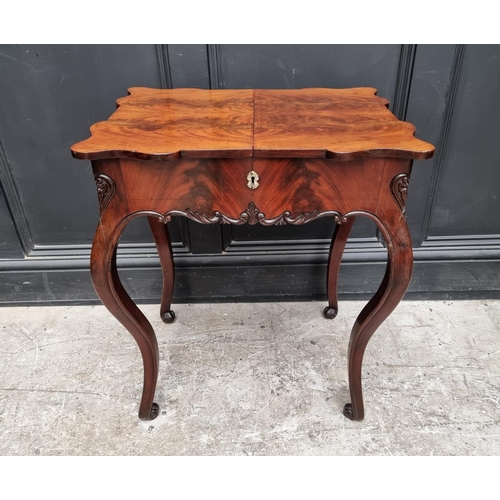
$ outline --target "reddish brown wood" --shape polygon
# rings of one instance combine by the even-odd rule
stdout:
[[[351,402],[344,406],[344,415],[353,420],[362,420],[364,416],[364,407],[362,391],[362,361],[366,347],[371,337],[376,330],[397,306],[407,290],[411,278],[413,257],[411,240],[405,219],[392,216],[384,221],[371,214],[360,214],[368,217],[375,221],[387,243],[388,253],[388,262],[383,281],[377,292],[364,308],[356,320],[352,329],[349,343],[348,356],[348,367]]]
[[[374,89],[308,89],[293,91],[205,91],[193,89],[159,90],[133,88],[129,97],[118,100],[119,107],[109,120],[92,126],[92,137],[72,147],[74,157],[91,158],[97,185],[101,214],[92,249],[91,272],[95,288],[103,303],[134,337],[141,351],[144,367],[144,384],[139,416],[145,419],[156,417],[159,408],[153,402],[158,372],[158,348],[153,328],[123,289],[116,268],[116,249],[120,235],[130,219],[141,216],[148,217],[158,250],[164,279],[161,310],[162,318],[168,322],[174,318],[171,306],[174,278],[174,268],[170,241],[166,225],[177,214],[205,224],[304,224],[321,217],[331,217],[339,223],[331,247],[328,272],[328,307],[324,315],[332,317],[338,308],[337,283],[340,261],[354,217],[366,216],[376,223],[387,243],[388,253],[387,271],[379,290],[362,311],[353,327],[348,351],[351,400],[343,412],[348,417],[358,421],[364,417],[361,370],[363,355],[370,337],[396,306],[404,294],[410,280],[412,265],[411,243],[405,217],[405,207],[412,160],[431,157],[434,147],[413,137],[414,127],[396,119],[387,109],[387,101],[374,95]],[[249,172],[260,184],[255,190],[248,186]]]
[[[248,156],[287,158],[329,158],[345,160],[372,157],[391,157],[411,159],[423,159],[431,157],[434,150],[433,146],[414,137],[415,126],[398,120],[387,108],[388,100],[375,96],[376,88],[335,89],[243,90],[158,89],[130,88],[129,96],[117,100],[118,110],[106,121],[91,126],[92,137],[71,147],[76,158],[91,160],[114,157],[127,157],[139,159],[168,160],[181,158],[238,158]]]
[[[253,111],[253,90],[226,90],[174,89],[163,90],[143,88],[130,88],[128,96],[117,100],[118,108],[108,120],[94,124],[91,128],[91,138],[72,146],[73,157],[92,160],[116,157],[129,157],[138,159],[161,160],[169,160],[184,157],[206,158],[215,157],[248,157],[252,155]]]
[[[141,210],[151,210],[164,214],[173,210],[190,210],[205,215],[207,220],[217,211],[232,219],[237,219],[252,201],[269,220],[287,211],[295,215],[302,213],[322,212],[334,209],[342,213],[354,210],[376,211],[382,183],[390,183],[393,176],[409,170],[411,161],[391,158],[368,158],[364,160],[340,161],[325,159],[249,159],[193,159],[175,160],[168,163],[167,171],[165,163],[120,159],[121,173],[130,213]],[[259,174],[260,186],[253,191],[247,187],[247,174],[253,170]],[[390,192],[388,184],[384,192]]]
[[[376,88],[332,89],[316,88],[296,90],[255,90],[255,135],[254,146],[255,156],[264,157],[325,157],[343,160],[371,157],[391,157],[413,159],[425,159],[431,157],[434,150],[433,146],[414,137],[415,127],[408,123],[399,121],[387,108],[389,101],[376,96]]]
[[[152,326],[130,298],[121,284],[116,267],[116,251],[119,238],[130,217],[121,218],[108,208],[102,215],[96,231],[92,248],[90,269],[93,282],[97,294],[103,303],[121,324],[132,334],[138,345],[143,359],[144,375],[143,392],[139,409],[139,419],[150,420],[158,417],[159,407],[153,401],[158,376],[159,356],[157,340]]]
[[[166,323],[172,323],[175,319],[175,313],[171,310],[171,306],[174,288],[175,273],[171,242],[167,225],[162,222],[162,220],[156,217],[148,217],[148,221],[155,241],[160,260],[163,277],[163,286],[160,310],[160,317]]]
[[[336,226],[332,240],[329,254],[327,274],[327,286],[328,306],[324,309],[323,313],[326,319],[334,319],[338,313],[338,276],[342,257],[348,237],[355,219],[354,215],[353,217],[348,217],[346,221]]]

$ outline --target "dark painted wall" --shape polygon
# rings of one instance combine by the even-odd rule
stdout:
[[[89,251],[98,215],[97,195],[89,163],[70,158],[70,145],[87,137],[90,124],[105,119],[114,111],[116,98],[126,95],[128,87],[279,88],[373,86],[391,102],[391,111],[417,126],[417,136],[438,146],[434,159],[414,164],[407,209],[415,251],[414,277],[407,298],[500,297],[500,170],[498,166],[500,140],[500,46],[394,45],[103,45],[12,45],[0,47],[0,304],[87,302],[96,300],[88,270]],[[182,219],[171,223],[177,273],[175,296],[179,301],[324,299],[327,252],[334,225],[324,218],[301,227],[204,226]],[[344,297],[363,298],[375,290],[381,281],[386,253],[377,236],[375,226],[368,220],[357,220],[347,248],[341,272],[340,291]],[[143,301],[159,300],[161,286],[159,266],[146,221],[137,219],[127,228],[119,254],[120,272],[133,297]]]

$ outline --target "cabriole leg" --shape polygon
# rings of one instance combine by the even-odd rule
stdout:
[[[144,380],[142,397],[139,410],[139,418],[146,420],[152,420],[158,416],[159,408],[157,404],[153,402],[157,381],[159,364],[159,357],[157,340],[152,326],[125,291],[119,278],[116,266],[116,253],[119,238],[128,220],[115,220],[110,210],[105,210],[101,218],[94,237],[91,256],[91,276],[96,291],[102,302],[121,324],[132,334],[140,349],[144,367]]]
[[[148,216],[148,221],[154,238],[158,253],[162,270],[163,280],[162,296],[160,310],[160,317],[166,323],[172,323],[175,319],[175,313],[171,309],[171,304],[173,295],[175,274],[171,242],[167,225],[154,216]]]
[[[334,319],[338,313],[338,278],[340,267],[342,257],[348,237],[355,219],[355,217],[349,217],[345,222],[336,225],[330,248],[327,275],[327,292],[329,305],[324,309],[323,314],[326,319]]]
[[[377,223],[387,243],[388,255],[388,262],[384,278],[378,290],[374,296],[363,309],[355,322],[351,333],[348,351],[348,367],[351,402],[345,405],[343,415],[353,420],[362,420],[364,416],[364,407],[362,391],[362,360],[367,345],[371,337],[376,330],[397,306],[404,295],[410,282],[412,271],[413,256],[410,236],[406,222],[404,218],[394,222],[382,223],[377,219]]]

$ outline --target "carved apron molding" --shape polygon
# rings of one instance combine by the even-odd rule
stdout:
[[[317,209],[311,212],[301,213],[294,218],[289,210],[276,217],[271,219],[267,219],[264,213],[259,210],[253,202],[250,202],[247,209],[236,219],[231,218],[224,214],[218,211],[214,211],[212,216],[188,209],[184,211],[176,210],[167,211],[162,217],[164,223],[171,222],[172,216],[184,216],[190,219],[203,224],[228,224],[241,225],[247,223],[251,225],[260,224],[266,226],[291,224],[296,225],[305,224],[321,217],[332,217],[338,224],[345,222],[345,218],[338,211],[331,211],[319,212]]]
[[[115,183],[112,178],[104,174],[100,173],[95,175],[95,181],[97,186],[98,196],[100,208],[100,211],[102,214],[110,202],[116,190]]]
[[[404,216],[406,212],[406,201],[408,193],[409,179],[408,174],[401,173],[397,175],[392,179],[391,184],[391,190],[392,194],[399,206]]]

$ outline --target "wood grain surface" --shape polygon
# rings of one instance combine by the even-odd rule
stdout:
[[[261,157],[313,157],[318,158],[325,157],[342,160],[370,157],[391,157],[411,159],[426,159],[433,155],[433,146],[414,137],[415,127],[409,123],[400,121],[387,109],[389,101],[375,95],[376,88],[328,89],[313,88],[297,90],[255,90],[254,143],[254,155]]]
[[[433,156],[434,146],[414,137],[415,127],[408,123],[400,121],[387,109],[388,101],[375,95],[375,88],[275,90],[224,90],[131,88],[127,97],[117,99],[118,110],[107,120],[91,126],[91,138],[71,146],[75,158],[92,160],[116,157],[125,157],[147,160],[168,160],[184,158],[240,158],[244,157],[325,158],[348,160],[370,157],[389,157],[411,159],[425,159]]]
[[[102,159],[116,157],[127,157],[141,159],[166,160],[188,157],[201,158],[219,157],[226,158],[251,157],[253,145],[253,90],[220,90],[214,91],[195,89],[164,89],[131,88],[128,96],[117,100],[117,109],[107,121],[95,123],[90,129],[92,137],[71,147],[73,156],[80,159]]]
[[[344,213],[354,210],[364,210],[376,213],[381,209],[381,191],[388,194],[388,203],[400,212],[400,208],[390,193],[390,182],[395,175],[409,171],[411,160],[384,158],[344,161],[325,159],[279,159],[249,158],[240,160],[228,159],[184,159],[170,162],[167,176],[163,164],[157,162],[139,161],[128,159],[116,160],[119,170],[105,170],[111,177],[123,181],[119,188],[127,199],[127,212],[151,211],[163,214],[172,210],[191,210],[210,217],[216,210],[233,219],[237,219],[250,203],[254,203],[269,219],[288,211],[294,216],[304,213],[334,210]],[[247,172],[255,170],[260,178],[260,186],[253,191],[247,187]]]

